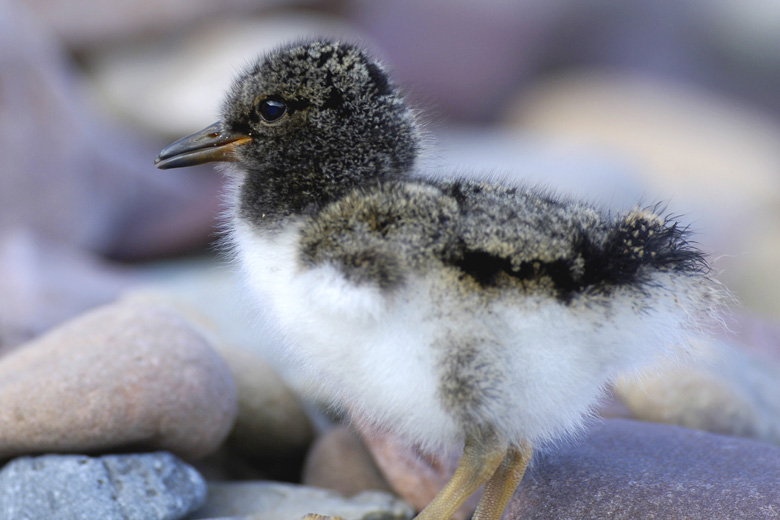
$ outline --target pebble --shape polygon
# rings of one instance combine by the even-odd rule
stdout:
[[[637,169],[599,150],[580,146],[571,146],[552,140],[544,140],[514,128],[476,128],[464,127],[450,127],[436,134],[436,154],[427,154],[422,157],[424,171],[449,176],[454,171],[463,176],[492,179],[498,174],[504,182],[524,186],[543,186],[561,196],[583,199],[618,210],[631,210],[643,196],[646,186]]]
[[[537,454],[528,473],[507,508],[504,518],[508,520],[631,520],[639,518],[684,518],[688,520],[775,520],[780,518],[780,448],[763,443],[672,426],[620,420],[610,420],[594,425],[583,438],[561,447]]]
[[[490,0],[478,3],[462,2],[454,4],[445,0],[429,0],[420,3],[406,0],[399,2],[354,3],[354,17],[371,37],[380,44],[400,84],[409,86],[413,105],[434,106],[436,116],[452,120],[488,121],[503,109],[506,99],[518,84],[528,80],[542,56],[540,51],[546,48],[545,39],[554,37],[562,5],[548,2],[509,2]],[[403,37],[399,39],[399,28],[403,28]]]
[[[173,31],[226,15],[238,17],[246,16],[264,10],[278,2],[278,0],[224,0],[218,4],[207,2],[194,2],[186,0],[157,0],[155,4],[142,6],[130,0],[115,0],[97,7],[86,0],[74,0],[68,8],[56,0],[26,0],[27,6],[50,27],[68,47],[81,50],[105,47],[139,39],[148,38],[150,34]],[[88,10],[91,16],[82,16]]]
[[[268,363],[254,353],[238,348],[221,345],[218,350],[230,369],[237,388],[238,402],[238,411],[234,426],[227,440],[227,447],[241,453],[251,460],[260,461],[271,459],[301,458],[314,439],[314,428],[298,396],[289,389],[282,379]]]
[[[216,450],[228,435],[236,415],[236,390],[229,369],[196,329],[175,312],[167,308],[122,302],[97,309],[57,328],[0,359],[0,458],[36,453],[109,450],[128,446],[168,450],[186,458],[198,458]]]
[[[304,466],[302,482],[306,485],[334,490],[348,497],[364,491],[371,490],[392,491],[367,448],[359,436],[346,426],[338,426],[320,436],[310,450]]]
[[[145,454],[109,455],[97,458],[80,455],[47,455],[36,457],[23,457],[12,460],[0,472],[0,517],[9,520],[33,520],[37,519],[58,520],[92,519],[111,520],[178,520],[202,505],[206,498],[206,484],[195,470],[169,453],[158,452]]]
[[[291,484],[257,481],[251,482],[209,483],[207,504],[195,513],[191,520],[212,519],[228,517],[244,517],[255,520],[299,519],[310,513],[341,517],[345,520],[410,520],[415,513],[409,505],[390,494],[378,491],[364,492],[348,499],[333,491]]]
[[[780,360],[761,357],[739,346],[733,340],[721,342],[713,348],[700,348],[709,351],[710,357],[698,360],[694,363],[662,365],[655,370],[636,378],[623,378],[615,386],[615,393],[630,411],[633,418],[646,421],[673,424],[716,433],[746,437],[780,446],[780,401],[772,396],[780,396]]]

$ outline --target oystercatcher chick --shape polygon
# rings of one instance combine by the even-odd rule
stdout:
[[[578,429],[611,378],[686,348],[686,338],[698,329],[720,299],[702,253],[686,239],[686,231],[673,220],[646,208],[615,216],[582,203],[557,198],[538,190],[463,179],[426,179],[414,171],[422,140],[416,117],[381,63],[356,46],[335,41],[312,41],[284,47],[262,58],[237,78],[224,103],[220,121],[163,149],[155,162],[162,170],[215,161],[232,163],[227,170],[231,179],[228,241],[253,295],[269,315],[302,370],[335,403],[347,409],[354,420],[401,437],[422,450],[464,449],[455,474],[417,520],[446,520],[479,486],[486,485],[473,519],[498,520],[523,475],[534,445]]]

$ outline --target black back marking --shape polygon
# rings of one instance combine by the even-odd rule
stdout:
[[[495,286],[499,275],[503,273],[522,281],[533,281],[548,277],[558,292],[558,297],[565,300],[570,299],[571,295],[583,287],[573,278],[570,262],[563,259],[558,259],[552,262],[530,261],[521,262],[516,268],[509,259],[483,251],[467,251],[453,263],[483,287]]]
[[[602,243],[596,245],[585,231],[580,231],[572,241],[570,252],[564,257],[549,261],[531,259],[516,263],[507,258],[484,251],[461,248],[460,253],[451,263],[459,268],[484,288],[495,286],[502,273],[521,281],[549,280],[556,292],[556,296],[560,301],[569,302],[575,294],[585,291],[608,292],[615,287],[643,283],[651,271],[694,272],[705,272],[709,270],[702,252],[687,241],[687,230],[670,221],[655,222],[644,219],[624,219],[615,222]],[[457,197],[457,189],[452,194]]]

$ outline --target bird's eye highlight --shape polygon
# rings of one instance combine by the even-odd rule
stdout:
[[[264,99],[259,104],[259,111],[260,115],[264,121],[270,123],[278,120],[286,113],[287,109],[286,105],[280,101],[269,99]]]

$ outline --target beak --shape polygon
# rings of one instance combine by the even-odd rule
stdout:
[[[235,154],[235,149],[252,141],[251,136],[235,133],[225,129],[220,121],[198,132],[183,138],[164,148],[155,159],[155,165],[161,169],[168,169],[192,166],[210,162],[234,162],[238,160]]]

